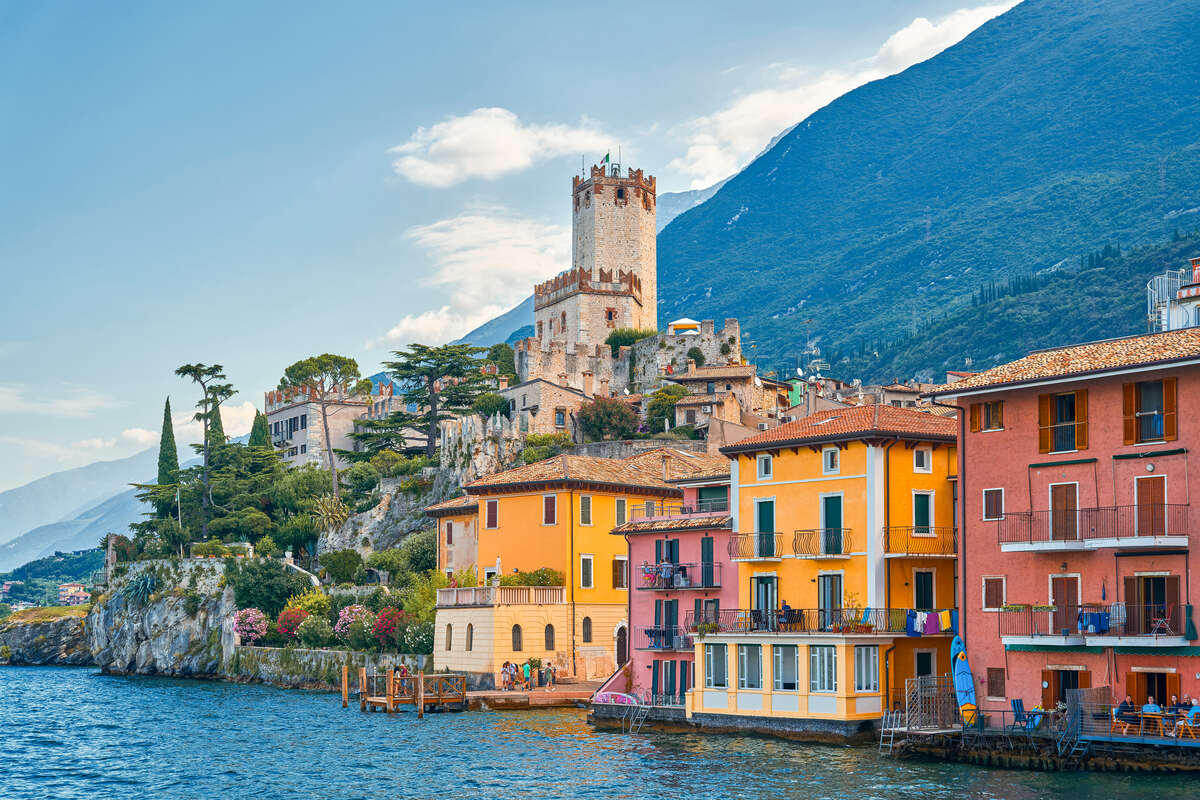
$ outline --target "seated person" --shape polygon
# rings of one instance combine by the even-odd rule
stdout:
[[[1193,698],[1191,707],[1188,711],[1186,717],[1188,724],[1194,726],[1200,725],[1200,698]]]
[[[1148,696],[1147,703],[1143,706],[1141,710],[1143,714],[1158,713],[1162,713],[1162,708],[1156,704],[1153,696]]]
[[[1181,703],[1177,695],[1172,695],[1170,702],[1167,707],[1168,712],[1174,715],[1179,715],[1187,710],[1184,703]]]
[[[1129,725],[1136,722],[1137,718],[1135,712],[1136,708],[1132,701],[1132,696],[1127,694],[1125,698],[1117,707],[1114,714],[1115,719],[1123,723],[1123,734],[1127,734]]]

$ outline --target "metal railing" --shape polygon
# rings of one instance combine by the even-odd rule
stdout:
[[[794,531],[792,547],[795,555],[803,557],[831,557],[846,556],[853,552],[857,543],[852,534],[852,530],[848,528],[820,528],[814,529],[798,530]]]
[[[559,586],[508,587],[485,586],[481,587],[445,588],[437,590],[437,607],[560,604],[565,603],[565,589]]]
[[[1051,452],[1069,452],[1077,449],[1077,440],[1084,437],[1079,436],[1077,432],[1081,427],[1085,437],[1087,422],[1068,421],[1041,426],[1040,430],[1050,430]]]
[[[721,587],[721,563],[709,562],[679,564],[675,563],[642,564],[639,577],[640,581],[635,588],[641,590],[671,591],[716,589]]]
[[[698,615],[693,609],[684,613],[684,627],[699,634],[759,632],[848,634],[883,633],[907,633],[910,622],[908,608],[822,609],[721,609],[716,612],[705,610]],[[941,612],[929,611],[934,615]]]
[[[1030,543],[1077,542],[1095,539],[1135,538],[1170,535],[1185,536],[1189,533],[1188,504],[1143,504],[1106,507],[1017,512],[1006,512],[1002,518],[995,521],[999,544]]]
[[[728,552],[731,559],[751,560],[756,559],[779,558],[785,555],[793,555],[794,537],[778,533],[740,533],[731,535],[728,546]]]
[[[885,553],[895,555],[918,556],[954,556],[957,552],[957,531],[956,527],[938,526],[891,526],[884,529]]]
[[[637,633],[635,643],[635,648],[641,650],[664,651],[691,651],[694,646],[694,637],[684,626],[650,626],[636,629]]]
[[[1185,635],[1183,605],[1166,603],[1133,605],[1123,603],[1101,604],[1086,603],[1052,606],[1009,607],[997,614],[1000,635],[1027,637],[1050,636],[1136,636],[1179,637]]]
[[[664,502],[647,501],[643,503],[638,503],[629,507],[629,521],[636,521],[728,512],[729,504],[727,498],[702,500],[687,504],[676,501]]]

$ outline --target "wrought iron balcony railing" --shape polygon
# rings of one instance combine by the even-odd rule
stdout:
[[[957,552],[957,531],[956,527],[936,526],[891,526],[884,529],[885,553],[891,555],[918,556],[954,556]]]
[[[717,589],[721,587],[721,563],[701,563],[678,564],[673,563],[645,564],[640,568],[639,580],[635,588],[641,590],[672,591]]]
[[[820,528],[794,531],[792,547],[794,554],[801,557],[844,557],[855,551],[858,543],[853,536],[853,531],[848,528]]]
[[[731,559],[739,560],[772,559],[780,558],[786,555],[794,555],[793,545],[794,537],[778,533],[740,533],[731,535],[728,546],[728,552]]]
[[[635,648],[641,650],[664,651],[691,651],[694,646],[694,637],[684,626],[651,626],[638,628],[635,643]]]
[[[1115,539],[1163,536],[1185,536],[1189,534],[1188,504],[1140,504],[1106,507],[1016,512],[1006,512],[1001,519],[995,521],[999,544],[1050,544],[1060,542],[1082,542],[1095,539]]]
[[[1046,606],[1007,606],[998,615],[999,635],[1013,637],[1143,636],[1166,637],[1180,637],[1185,635],[1185,622],[1182,605],[1173,603],[1143,604],[1089,604]]]
[[[664,501],[660,502],[650,501],[629,506],[629,521],[642,521],[652,519],[667,519],[675,517],[723,513],[729,510],[728,500],[724,498],[716,499],[700,500],[689,504],[685,504],[677,501]]]
[[[865,608],[855,609],[811,608],[807,609],[723,609],[716,611],[702,611],[698,616],[694,610],[684,613],[684,627],[702,637],[706,634],[752,632],[852,634],[857,633],[907,633],[912,622],[907,608]],[[940,610],[930,610],[927,614],[940,614]]]

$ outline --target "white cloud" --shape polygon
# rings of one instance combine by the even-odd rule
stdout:
[[[116,399],[89,388],[68,384],[61,387],[52,387],[38,393],[24,384],[0,384],[0,414],[22,414],[53,417],[82,418],[94,416],[97,412],[114,408],[121,405]]]
[[[863,62],[843,70],[816,71],[785,65],[771,65],[768,86],[740,96],[722,110],[695,119],[686,125],[687,150],[685,155],[670,162],[670,167],[690,177],[690,188],[704,188],[734,173],[746,165],[775,136],[843,94],[865,83],[894,74],[931,57],[959,41],[982,24],[1015,6],[1017,0],[1007,0],[1001,3],[957,10],[935,22],[921,16],[888,38],[875,55]]]
[[[161,433],[142,428],[130,428],[122,431],[119,438],[124,441],[145,446],[158,443]]]
[[[526,169],[536,161],[571,154],[587,152],[604,152],[612,140],[585,118],[578,127],[558,124],[523,123],[516,114],[505,108],[477,108],[465,116],[452,117],[429,127],[421,127],[404,143],[388,151],[396,156],[392,166],[397,175],[418,184],[436,187],[447,187],[472,178],[494,179],[506,174]]]
[[[367,347],[402,346],[417,341],[428,344],[440,344],[458,337],[515,305],[531,292],[534,282],[547,279],[568,266],[570,255],[568,230],[562,226],[521,217],[502,207],[488,206],[471,209],[456,217],[409,229],[404,236],[429,253],[435,265],[435,273],[424,281],[424,285],[450,288],[449,302],[439,308],[404,317],[390,330]]]
[[[223,404],[221,408],[222,425],[226,436],[233,438],[250,432],[257,409],[252,402],[246,401],[239,405]],[[172,421],[176,440],[181,446],[201,442],[203,437],[201,424],[193,419],[194,411],[187,411],[173,415]],[[151,441],[157,441],[161,434],[141,429],[131,429],[152,437]]]
[[[115,447],[117,443],[116,439],[91,438],[77,441],[72,443],[72,446],[84,450],[103,450]]]

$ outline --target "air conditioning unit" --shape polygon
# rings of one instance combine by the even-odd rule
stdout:
[[[760,422],[758,425],[758,431],[764,431],[768,430],[768,423]]]

